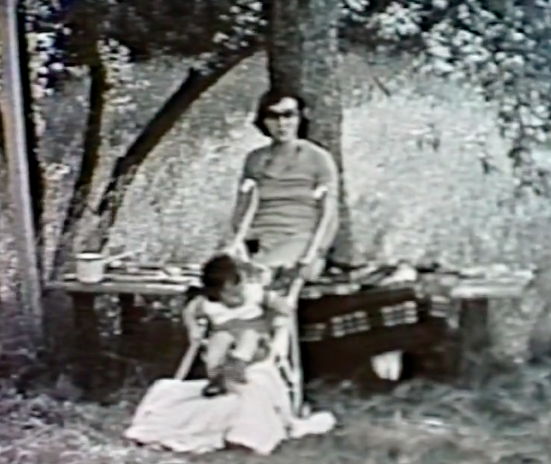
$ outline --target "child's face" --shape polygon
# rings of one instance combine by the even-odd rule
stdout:
[[[264,287],[270,283],[271,279],[271,273],[269,269],[263,266],[255,265],[251,263],[239,263],[239,277],[237,282],[227,282],[221,296],[224,303],[229,307],[236,307],[244,304],[247,299],[245,292],[246,284],[256,283]]]
[[[227,282],[221,295],[223,301],[227,306],[232,307],[243,305],[245,300],[244,295],[244,280],[242,275],[240,278],[237,282]]]

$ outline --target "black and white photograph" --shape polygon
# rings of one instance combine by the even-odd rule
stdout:
[[[413,464],[549,464],[551,428],[551,0],[0,0],[0,464],[239,464],[330,463]]]

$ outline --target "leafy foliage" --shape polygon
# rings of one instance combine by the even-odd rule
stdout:
[[[487,100],[495,104],[498,115],[497,122],[504,137],[511,141],[510,157],[518,175],[520,185],[528,185],[545,194],[547,173],[534,166],[528,153],[534,144],[546,143],[551,125],[550,80],[548,75],[551,63],[551,2],[547,0],[514,1],[468,0],[342,0],[342,36],[372,49],[383,49],[390,53],[412,52],[417,56],[415,67],[428,74],[468,83]],[[49,87],[48,76],[83,72],[76,65],[86,63],[91,53],[85,51],[101,40],[112,48],[111,52],[101,54],[102,60],[111,68],[163,54],[191,57],[196,61],[196,67],[205,70],[211,68],[220,58],[219,50],[239,48],[263,31],[262,0],[195,0],[187,2],[164,0],[157,2],[153,9],[148,1],[92,2],[85,0],[59,2],[55,0],[27,0],[35,36],[30,37],[31,46],[40,52],[41,62],[33,68],[37,96]],[[491,164],[491,160],[483,159],[483,163]]]
[[[520,186],[530,186],[538,193],[548,193],[548,172],[538,167],[532,162],[530,151],[535,145],[547,143],[551,126],[551,87],[549,76],[551,57],[549,46],[551,38],[551,2],[544,0],[525,2],[491,2],[480,0],[415,0],[415,1],[391,1],[385,10],[366,20],[366,27],[374,29],[389,43],[398,48],[404,43],[415,43],[417,59],[414,67],[427,74],[440,76],[445,79],[469,84],[488,101],[494,104],[497,110],[497,123],[503,137],[511,141],[509,156],[517,172]]]

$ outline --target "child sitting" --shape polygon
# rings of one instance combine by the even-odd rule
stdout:
[[[207,374],[210,381],[202,393],[206,396],[213,396],[226,392],[226,378],[231,376],[234,381],[246,383],[245,372],[246,366],[252,362],[259,350],[268,344],[272,325],[266,311],[272,311],[274,316],[288,316],[291,309],[286,300],[275,292],[266,290],[257,270],[250,264],[240,262],[225,253],[214,257],[206,263],[202,270],[203,300],[196,310],[194,318],[204,317],[210,322],[211,331],[207,346],[206,360]]]

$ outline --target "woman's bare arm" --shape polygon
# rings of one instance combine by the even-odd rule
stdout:
[[[327,151],[321,148],[318,148],[315,159],[316,167],[317,185],[327,187],[327,195],[334,207],[338,206],[339,188],[339,183],[340,177],[337,165],[332,155]]]
[[[257,174],[256,174],[259,163],[262,156],[262,149],[258,149],[250,152],[245,161],[239,181],[237,197],[232,216],[231,223],[233,232],[237,231],[247,209],[248,201],[248,195],[241,192],[241,186],[246,179],[251,179],[256,180]]]
[[[317,187],[325,187],[327,190],[325,201],[329,212],[329,217],[326,229],[322,232],[323,237],[320,244],[320,248],[325,251],[331,246],[337,232],[339,225],[339,206],[340,174],[336,163],[332,155],[324,149],[318,147],[315,159],[316,177]]]

